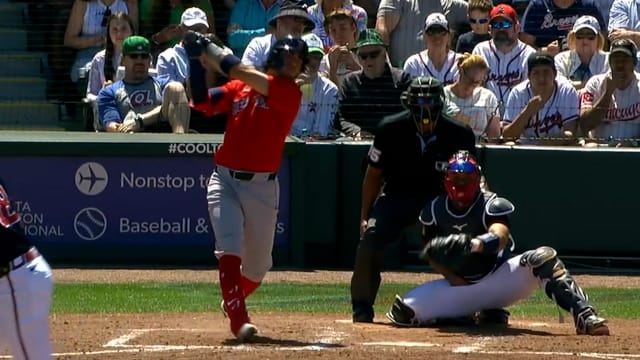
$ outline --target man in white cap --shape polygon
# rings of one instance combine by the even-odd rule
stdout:
[[[423,33],[425,48],[426,49],[410,56],[404,63],[403,71],[413,77],[430,76],[439,80],[445,85],[454,83],[459,78],[457,62],[460,55],[450,49],[451,39],[451,35],[448,22],[444,14],[440,13],[433,13],[426,17]]]
[[[189,59],[184,49],[182,40],[181,42],[172,47],[162,52],[158,57],[156,68],[159,76],[169,76],[170,80],[179,82],[185,85],[186,80],[189,76]],[[207,16],[204,11],[196,7],[187,8],[182,14],[180,27],[184,35],[189,29],[203,34],[208,32],[209,28]]]
[[[309,33],[302,37],[308,47],[308,62],[306,71],[298,78],[297,82],[303,94],[299,111],[291,130],[291,134],[301,137],[309,137],[317,139],[323,139],[331,136],[333,131],[333,121],[337,112],[338,102],[338,88],[332,81],[323,76],[319,76],[319,69],[321,61],[324,55],[323,44],[322,40],[315,34]]]

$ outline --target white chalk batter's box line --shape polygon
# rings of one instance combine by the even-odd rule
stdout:
[[[130,332],[112,340],[103,345],[104,350],[76,352],[54,353],[53,357],[64,357],[149,352],[147,353],[197,350],[248,351],[257,351],[261,350],[249,344],[208,346],[204,345],[132,345],[127,343],[141,336],[153,332],[197,332],[210,331],[206,329],[162,328],[148,328],[146,329],[131,329]],[[629,354],[581,352],[545,351],[503,351],[484,349],[489,344],[496,338],[490,337],[480,337],[469,345],[459,346],[446,352],[466,354],[472,353],[476,354],[499,355],[528,355],[566,357],[580,357],[584,358],[617,360],[630,359],[640,359],[640,355]],[[337,331],[330,327],[324,327],[318,334],[318,339],[312,344],[304,346],[298,346],[270,348],[268,350],[289,351],[317,351],[330,350],[336,347],[348,334]],[[398,347],[405,348],[409,347],[430,348],[444,348],[445,344],[422,342],[393,342],[383,341],[381,342],[364,342],[354,346]],[[0,359],[11,359],[12,357],[0,354]]]

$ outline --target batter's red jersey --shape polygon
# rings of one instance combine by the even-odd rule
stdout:
[[[297,115],[301,100],[301,93],[297,85],[291,80],[275,77],[268,75],[269,87],[268,96],[262,95],[248,85],[238,80],[231,81],[219,88],[223,91],[223,98],[216,102],[206,101],[195,105],[194,109],[204,112],[208,116],[226,111],[229,115],[223,142],[214,156],[215,163],[235,170],[258,172],[277,172],[280,166],[285,140]]]

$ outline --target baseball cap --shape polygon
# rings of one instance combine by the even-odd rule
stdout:
[[[138,53],[147,54],[151,53],[150,43],[145,37],[139,36],[128,36],[123,42],[122,49],[122,53],[124,57],[130,54]]]
[[[577,32],[583,29],[588,29],[592,31],[597,34],[601,31],[600,26],[597,19],[594,17],[589,15],[585,15],[578,18],[574,24],[573,28],[573,32]]]
[[[378,45],[386,47],[386,45],[382,39],[381,35],[377,30],[373,29],[365,29],[359,33],[358,40],[357,38],[356,48],[358,48],[369,45]]]
[[[634,42],[630,40],[626,39],[615,40],[611,45],[610,50],[610,56],[616,53],[621,53],[635,59],[637,55],[637,48]]]
[[[528,71],[530,72],[534,67],[539,66],[547,66],[551,67],[555,70],[555,65],[554,58],[549,54],[545,52],[536,52],[529,56],[527,61]]]
[[[192,7],[187,9],[182,13],[181,18],[181,24],[185,26],[190,27],[199,24],[207,26],[208,29],[209,26],[205,12],[199,8],[195,7]]]
[[[279,12],[275,16],[270,19],[268,24],[272,27],[276,28],[276,23],[277,19],[288,16],[297,17],[304,19],[305,25],[305,32],[311,31],[316,27],[311,17],[307,11],[307,4],[300,0],[285,0],[280,6]]]
[[[309,54],[314,53],[319,53],[323,55],[326,54],[324,53],[322,40],[315,34],[313,33],[309,33],[302,36],[302,40],[307,44]]]
[[[514,8],[508,5],[504,4],[500,4],[493,7],[490,13],[490,21],[499,18],[506,18],[510,20],[515,23],[518,19],[517,13]]]
[[[443,28],[448,31],[449,31],[448,21],[447,20],[444,14],[440,13],[432,13],[426,17],[425,23],[424,30],[426,30],[432,27],[439,27]]]

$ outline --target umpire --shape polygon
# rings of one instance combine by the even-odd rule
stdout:
[[[386,245],[398,239],[404,229],[416,223],[421,209],[430,200],[443,193],[442,181],[449,158],[459,150],[466,150],[475,155],[475,137],[471,128],[453,120],[444,113],[443,83],[433,77],[420,77],[413,80],[406,91],[401,94],[401,101],[406,110],[382,119],[368,155],[368,165],[363,182],[360,229],[360,236],[351,283],[353,322],[373,323],[374,315],[373,306],[379,289]]]

